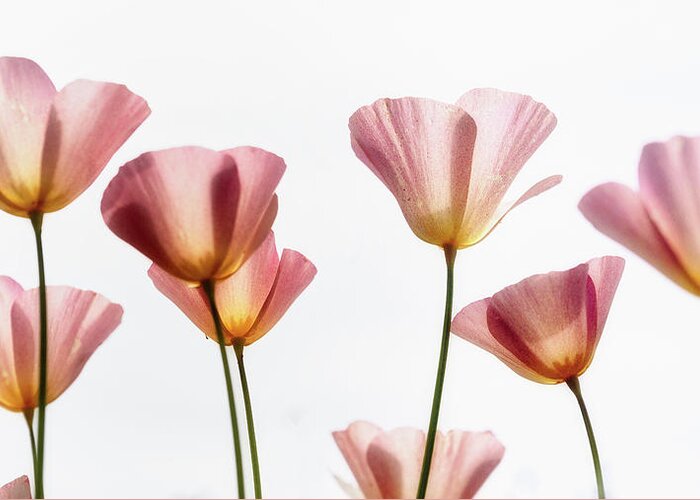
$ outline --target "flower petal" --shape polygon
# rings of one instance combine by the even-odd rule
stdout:
[[[367,450],[370,444],[375,437],[382,432],[380,428],[368,422],[360,421],[351,423],[346,430],[333,432],[334,439],[349,466],[359,485],[365,498],[382,498],[381,492],[373,473],[369,466],[367,459]]]
[[[69,84],[56,94],[49,116],[43,152],[39,206],[43,212],[53,212],[66,206],[92,184],[114,154],[151,112],[144,99],[129,91],[124,85],[84,80],[78,80]]]
[[[47,119],[53,98],[56,92],[52,82],[40,67],[32,61],[24,58],[2,57],[0,61],[0,146],[0,209],[15,215],[26,216],[28,211],[33,210],[39,192],[41,162]]]
[[[15,347],[10,316],[12,305],[17,297],[24,292],[21,286],[11,278],[2,276],[0,280],[0,406],[12,411],[21,411],[24,407],[24,399],[18,379],[18,374],[15,359]],[[19,368],[24,371],[28,368],[35,369],[22,363],[20,358]],[[24,341],[20,346],[20,351],[28,349]],[[32,338],[27,340],[31,347]],[[32,372],[28,375],[32,380]]]
[[[77,377],[89,358],[99,346],[120,323],[123,311],[120,306],[93,292],[58,286],[47,288],[48,344],[48,375],[47,402],[51,402],[61,395]],[[36,372],[39,338],[39,289],[32,289],[24,292],[16,298],[11,311],[12,328],[15,356],[15,368],[21,393],[24,399],[24,408],[31,408],[37,406],[38,379]]]
[[[378,434],[372,441],[367,450],[367,462],[377,482],[382,498],[413,498],[417,491],[425,446],[425,435],[421,430],[406,428],[402,428]]]
[[[672,251],[695,284],[700,283],[700,219],[700,138],[675,137],[665,143],[654,143],[646,145],[642,152],[639,169],[640,195],[651,219],[660,232]]]
[[[296,299],[311,282],[318,271],[312,262],[300,253],[293,250],[284,249],[282,254],[274,283],[265,302],[260,311],[256,321],[248,333],[245,340],[246,345],[253,343],[273,328]]]
[[[491,298],[486,298],[473,303],[463,308],[454,318],[451,325],[451,332],[494,355],[514,371],[525,378],[541,383],[557,383],[558,379],[543,376],[518,358],[511,351],[496,340],[489,329],[488,318],[488,312]]]
[[[484,224],[491,220],[506,192],[525,163],[550,134],[556,125],[556,117],[545,105],[534,100],[529,96],[488,88],[470,90],[457,101],[458,105],[476,121],[477,135],[472,164],[468,200],[462,225],[474,234],[483,234],[489,228],[484,228]]]
[[[616,183],[607,183],[594,188],[583,197],[578,205],[580,210],[596,229],[625,246],[650,263],[681,286],[695,294],[700,294],[700,286],[690,278],[674,253],[651,219],[639,195],[626,186]]]
[[[381,99],[369,106],[362,107],[351,116],[349,124],[353,149],[358,158],[368,166],[395,196],[410,227],[419,238],[440,246],[452,244],[460,228],[467,200],[476,129],[474,120],[458,107],[427,99],[409,98]]]
[[[469,432],[452,430],[445,435],[439,433],[436,437],[436,442],[426,498],[459,499],[470,499],[475,495],[503,457],[505,449],[501,443],[495,438],[491,432]]]
[[[207,296],[201,286],[192,286],[191,283],[180,279],[172,275],[156,265],[152,264],[148,271],[149,276],[158,290],[174,303],[206,336],[217,342],[217,336]],[[231,341],[230,336],[225,344],[230,345]]]
[[[0,499],[31,499],[31,491],[29,479],[26,475],[24,475],[0,487]]]

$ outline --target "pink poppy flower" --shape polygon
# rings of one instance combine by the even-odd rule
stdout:
[[[225,345],[237,343],[248,345],[256,341],[274,327],[291,305],[316,275],[316,268],[305,256],[293,250],[285,249],[280,259],[277,252],[273,233],[270,231],[262,244],[237,272],[226,279],[216,282],[215,289],[216,302],[223,325]],[[201,287],[192,287],[188,283],[173,276],[154,264],[149,271],[149,275],[158,289],[173,302],[212,340],[217,341],[217,336],[207,296]]]
[[[608,315],[613,298],[624,267],[624,261],[621,257],[607,256],[590,260],[569,270],[532,276],[502,290],[491,297],[469,304],[457,314],[452,323],[453,333],[493,354],[521,376],[540,383],[556,384],[581,375],[590,365]]]
[[[181,147],[146,153],[124,165],[105,191],[102,202],[102,212],[105,222],[115,234],[141,252],[164,270],[181,279],[197,283],[212,279],[222,279],[232,275],[266,238],[277,213],[277,198],[274,192],[285,169],[284,160],[271,153],[254,147],[240,147],[220,152],[198,147]]]
[[[77,79],[58,92],[49,78],[37,64],[26,58],[0,57],[0,180],[0,209],[17,216],[28,217],[34,212],[54,212],[66,206],[91,185],[113,155],[151,112],[144,100],[121,85]]]
[[[29,478],[25,475],[24,475],[0,487],[0,499],[31,499],[31,492]]]
[[[407,427],[385,432],[371,423],[359,421],[351,424],[346,430],[334,432],[333,436],[358,483],[365,498],[414,498],[418,484],[425,445],[425,432]],[[446,434],[437,433],[429,483],[426,498],[460,499],[473,497],[502,459],[505,449],[491,432],[469,432],[452,430]]]
[[[47,291],[48,327],[48,356],[47,403],[56,399],[69,387],[78,376],[89,358],[99,346],[120,323],[123,311],[120,305],[114,304],[95,292],[60,286],[48,286]],[[20,412],[38,407],[39,307],[39,289],[23,290],[21,286],[9,277],[0,277],[0,365],[4,374],[0,379],[0,406],[12,411]]]
[[[493,89],[476,89],[468,92],[454,105],[421,98],[381,99],[356,111],[349,121],[352,146],[356,154],[388,188],[397,200],[410,227],[419,238],[441,247],[464,248],[475,244],[488,235],[511,209],[559,183],[562,176],[548,177],[533,186],[513,202],[504,203],[503,199],[516,176],[525,163],[556,126],[556,118],[544,105],[527,96]]]
[[[625,185],[610,182],[596,187],[586,194],[579,203],[579,209],[595,228],[630,249],[678,284],[692,293],[700,295],[700,138],[675,137],[664,143],[653,143],[646,145],[643,149],[639,165],[639,192],[634,191]]]

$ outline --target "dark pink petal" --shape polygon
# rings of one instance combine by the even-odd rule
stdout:
[[[353,149],[360,160],[364,162],[387,187],[397,200],[410,227],[419,238],[440,246],[454,244],[463,219],[469,187],[473,148],[477,130],[472,118],[456,106],[419,98],[381,99],[369,106],[362,107],[351,116],[349,124]]]
[[[696,294],[700,294],[700,287],[689,276],[664,238],[650,218],[646,208],[638,194],[626,186],[616,183],[607,183],[596,187],[587,193],[580,201],[579,208],[583,214],[599,231],[625,246],[650,263],[684,288]]]
[[[700,282],[700,208],[700,138],[675,137],[665,143],[654,143],[646,145],[642,152],[639,169],[640,195],[652,221],[688,275],[696,285]]]
[[[24,475],[0,487],[0,499],[31,499],[31,490],[28,476]]]
[[[32,61],[24,58],[0,57],[0,141],[0,208],[15,215],[24,216],[36,207],[40,185],[40,178],[42,155],[47,119],[53,98],[56,92],[52,82],[40,67]]]
[[[144,99],[131,92],[123,85],[83,80],[78,80],[68,85],[55,95],[47,126],[43,152],[39,199],[40,209],[45,212],[53,212],[66,206],[91,185],[115,153],[151,112]]]

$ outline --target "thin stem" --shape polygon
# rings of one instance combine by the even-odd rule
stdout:
[[[444,249],[447,271],[446,297],[441,345],[430,420],[423,459],[419,484],[416,496],[419,500],[425,498],[434,448],[443,389],[447,363],[452,313],[454,278],[454,266],[456,255],[456,249],[448,245]]]
[[[598,499],[604,499],[605,495],[603,479],[598,450],[592,426],[581,391],[578,378],[574,376],[565,381],[575,396],[579,405],[581,411],[590,445],[595,472],[598,495]]]
[[[238,363],[239,372],[243,393],[244,399],[248,433],[253,474],[255,495],[256,499],[262,499],[260,472],[259,462],[253,416],[248,384],[243,358],[243,344],[234,343],[234,349]]]
[[[42,232],[43,212],[32,212],[30,218],[35,236],[37,255],[39,279],[39,319],[40,329],[39,352],[38,427],[38,436],[35,478],[35,494],[37,499],[44,499],[43,477],[45,446],[45,416],[47,393],[47,355],[48,351],[46,282],[45,277],[44,260],[42,238]]]
[[[212,315],[216,330],[217,336],[225,377],[233,438],[237,483],[238,498],[241,499],[245,498],[245,487],[243,474],[241,445],[234,397],[230,371],[227,355],[225,349],[225,341],[220,316],[216,305],[215,298],[214,283],[209,280],[202,282],[202,286],[208,298]]]
[[[37,459],[36,442],[33,428],[33,424],[34,408],[24,410],[23,412],[28,428],[30,439],[32,455],[33,463],[34,473],[36,476]]]

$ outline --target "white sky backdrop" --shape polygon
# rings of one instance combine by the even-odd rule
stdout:
[[[98,211],[102,191],[121,164],[144,151],[191,143],[219,149],[248,144],[264,147],[284,157],[289,167],[279,189],[281,208],[275,227],[278,244],[303,251],[320,269],[317,278],[274,330],[248,350],[247,360],[258,433],[264,492],[273,497],[343,497],[331,474],[352,478],[329,433],[358,418],[386,426],[426,426],[433,387],[444,296],[444,266],[441,252],[413,237],[392,196],[351,152],[346,120],[355,109],[380,97],[413,95],[453,101],[471,87],[490,86],[526,93],[547,104],[559,118],[559,126],[523,170],[519,187],[550,174],[563,173],[564,184],[516,209],[483,243],[458,254],[454,310],[534,273],[567,268],[599,254],[626,256],[627,267],[594,363],[581,381],[597,435],[610,496],[700,496],[700,407],[697,394],[700,303],[627,251],[596,232],[575,209],[581,194],[597,183],[614,179],[636,186],[636,168],[641,145],[679,133],[700,134],[699,8],[695,2],[418,2],[404,1],[186,2],[123,1],[1,2],[0,53],[34,58],[60,86],[79,77],[122,82],[147,99],[154,111],[87,192],[64,211],[44,218],[48,282],[97,290],[125,307],[124,323],[91,359],[79,379],[48,411],[46,493],[60,497],[220,497],[234,494],[232,455],[223,377],[217,349],[152,285],[145,272],[150,262],[107,230]],[[520,378],[491,356],[454,337],[452,342],[440,428],[492,429],[508,448],[503,462],[480,492],[481,497],[594,496],[592,461],[579,411],[566,386],[541,386]],[[0,213],[0,272],[36,287],[35,253],[29,221]],[[21,415],[0,410],[0,482],[31,471],[28,439]]]

